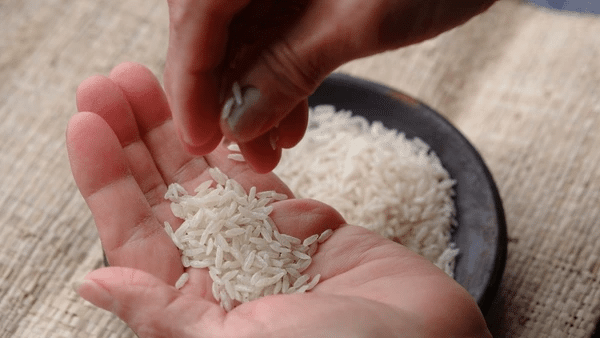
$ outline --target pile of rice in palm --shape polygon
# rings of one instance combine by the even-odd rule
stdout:
[[[328,204],[338,210],[349,224],[359,225],[400,243],[431,261],[452,277],[458,251],[450,241],[450,233],[454,224],[453,181],[436,156],[423,141],[417,138],[408,141],[402,133],[387,129],[379,122],[372,123],[347,111],[337,111],[331,106],[319,106],[311,110],[307,133],[297,146],[284,152],[280,163],[274,171],[290,188],[298,198],[312,198]],[[175,216],[183,219],[183,223],[175,230],[166,222],[165,229],[181,252],[183,267],[207,268],[213,281],[212,294],[225,310],[229,311],[239,304],[272,294],[301,293],[311,290],[319,281],[320,275],[310,276],[303,273],[311,263],[319,244],[324,242],[332,234],[331,229],[303,240],[281,233],[269,215],[272,210],[271,203],[288,197],[273,191],[256,191],[255,186],[248,191],[216,168],[210,168],[211,179],[201,184],[191,194],[178,184],[171,184],[165,197],[171,201],[171,208]],[[244,161],[238,146],[233,144],[229,146],[231,160]],[[185,272],[175,284],[180,289],[189,277]]]
[[[238,305],[268,295],[283,293],[303,293],[313,288],[321,278],[319,274],[312,277],[303,273],[312,262],[312,256],[317,250],[319,244],[324,242],[333,232],[329,229],[320,234],[315,234],[303,240],[279,232],[274,222],[269,216],[273,209],[271,202],[286,199],[286,195],[271,191],[257,192],[253,186],[248,193],[237,181],[229,178],[217,168],[212,168],[208,170],[212,178],[202,183],[190,194],[180,185],[176,183],[170,185],[164,198],[171,201],[171,209],[174,215],[184,220],[175,231],[169,223],[165,221],[165,229],[181,253],[182,263],[185,268],[207,268],[212,281],[212,294],[225,310],[229,311]],[[181,289],[189,277],[186,271],[174,285]]]

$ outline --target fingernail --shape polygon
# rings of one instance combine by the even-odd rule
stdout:
[[[204,155],[211,152],[216,146],[213,142],[215,136],[221,136],[219,135],[214,135],[219,131],[215,129],[216,130],[212,130],[212,133],[209,131],[202,136],[203,140],[193,140],[187,131],[181,130],[177,130],[177,133],[183,145],[185,150],[190,153],[200,155]],[[220,142],[220,138],[218,141]]]
[[[260,98],[260,91],[256,88],[250,87],[244,89],[241,95],[241,104],[239,104],[240,100],[239,92],[226,101],[222,111],[221,118],[226,119],[229,127],[234,133],[239,133],[240,122],[246,113]]]
[[[113,298],[109,292],[103,287],[94,281],[89,279],[85,279],[82,281],[78,281],[73,283],[73,288],[81,297],[95,305],[109,311],[111,307],[113,302]]]

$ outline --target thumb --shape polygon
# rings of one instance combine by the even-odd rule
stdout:
[[[218,305],[200,297],[190,297],[181,291],[150,274],[140,270],[120,267],[109,267],[93,271],[86,276],[81,284],[76,287],[76,291],[82,298],[99,307],[113,313],[123,320],[140,337],[185,337],[184,331],[200,319],[205,312]]]
[[[349,46],[343,37],[339,37],[335,26],[326,21],[327,16],[311,7],[307,11],[292,28],[284,32],[282,36],[256,50],[257,55],[247,58],[253,60],[243,66],[242,74],[227,77],[229,81],[235,80],[239,85],[237,93],[233,84],[221,114],[221,129],[226,138],[242,143],[253,140],[288,121],[305,121],[307,110],[306,99],[330,73],[343,63],[353,58],[357,54],[355,46]],[[306,123],[298,123],[297,129],[302,131],[284,130],[278,128],[282,138],[293,132],[300,139],[306,127]],[[293,139],[287,144],[294,145]]]

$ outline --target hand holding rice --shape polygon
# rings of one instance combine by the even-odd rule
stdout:
[[[168,337],[188,338],[207,337],[309,337],[319,336],[362,337],[433,336],[489,337],[484,320],[473,298],[453,280],[421,256],[363,227],[346,225],[339,213],[326,204],[313,200],[285,199],[279,194],[265,191],[290,191],[273,174],[257,175],[236,159],[228,159],[224,146],[208,156],[191,156],[171,137],[175,132],[165,95],[130,95],[134,93],[161,93],[160,82],[141,65],[126,64],[111,73],[111,77],[97,77],[87,83],[84,95],[78,95],[78,106],[90,111],[75,114],[68,125],[67,146],[74,179],[91,212],[110,266],[89,272],[76,290],[86,300],[117,315],[141,338]],[[202,185],[198,177],[208,177],[211,166],[223,168],[210,170],[213,179]],[[234,178],[247,189],[243,190],[224,174]],[[75,320],[98,320],[83,314]],[[196,192],[186,191],[180,187],[191,188],[199,186]],[[173,212],[185,220],[180,222]]]
[[[360,225],[385,237],[399,242],[427,258],[452,277],[454,258],[458,252],[450,241],[450,230],[453,223],[454,207],[452,199],[453,182],[435,154],[419,139],[410,140],[393,130],[388,130],[379,123],[370,124],[363,117],[351,116],[351,112],[336,112],[333,106],[321,106],[312,110],[308,132],[303,141],[296,147],[286,153],[276,171],[300,197],[308,197],[323,201],[335,207],[352,223]],[[171,184],[164,198],[171,200],[172,213],[184,221],[176,231],[166,222],[165,229],[182,253],[182,265],[187,268],[208,268],[211,279],[213,296],[227,312],[237,305],[268,295],[283,293],[300,293],[310,290],[319,282],[320,274],[311,278],[301,274],[310,264],[318,245],[331,230],[320,235],[315,234],[303,241],[297,238],[280,233],[269,215],[272,210],[271,202],[288,198],[273,191],[257,192],[255,186],[247,193],[239,183],[229,178],[217,168],[210,168],[211,179],[196,187],[194,195],[190,195],[178,184]],[[234,161],[245,161],[234,142],[227,147],[232,152],[227,156]],[[185,272],[176,284],[179,289],[189,277]]]
[[[453,223],[454,207],[452,199],[454,183],[436,156],[425,143],[417,139],[410,141],[396,131],[387,129],[379,123],[371,124],[363,118],[354,116],[349,112],[336,112],[333,106],[320,106],[311,111],[308,132],[298,146],[285,153],[276,171],[298,196],[317,199],[335,207],[351,223],[360,225],[385,237],[399,242],[433,262],[449,275],[453,275],[454,258],[458,252],[450,241],[450,230]],[[321,242],[326,234],[312,236],[303,241],[297,238],[280,233],[269,215],[272,210],[271,202],[288,198],[273,191],[257,192],[253,186],[248,194],[237,181],[229,178],[217,168],[210,168],[212,179],[201,184],[195,190],[195,195],[189,195],[179,184],[171,184],[165,198],[170,199],[173,214],[185,221],[175,232],[167,222],[164,227],[182,253],[183,267],[208,268],[213,281],[212,294],[228,312],[238,304],[272,294],[302,292],[312,289],[318,282],[320,275],[316,275],[309,283],[310,276],[301,274],[310,264],[317,249],[317,237]],[[227,147],[231,152],[228,156],[232,161],[244,162],[237,145],[233,143]],[[186,272],[176,284],[180,288],[188,276]]]

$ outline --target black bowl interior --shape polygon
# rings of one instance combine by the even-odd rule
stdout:
[[[322,104],[334,105],[337,110],[344,109],[365,117],[370,121],[380,120],[385,126],[405,133],[407,138],[418,137],[425,141],[437,155],[448,172],[458,182],[455,186],[455,201],[458,226],[452,235],[453,239],[460,251],[456,261],[455,278],[475,299],[484,314],[488,311],[499,286],[506,260],[507,240],[505,219],[501,200],[492,177],[482,158],[466,138],[446,119],[424,104],[402,93],[380,84],[342,74],[336,73],[328,77],[309,99],[309,105],[313,107]]]

